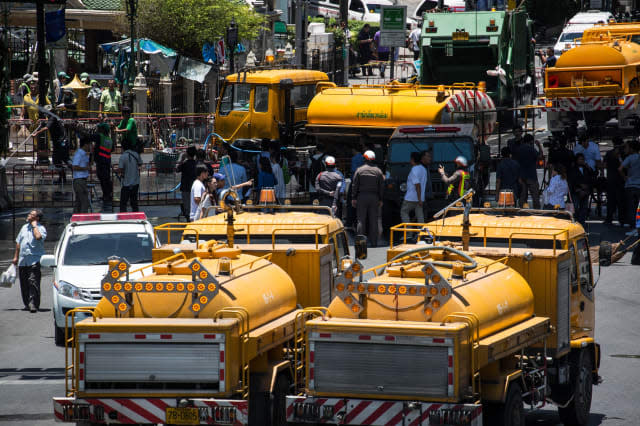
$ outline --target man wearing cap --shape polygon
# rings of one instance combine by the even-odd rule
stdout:
[[[57,75],[57,80],[54,80],[54,84],[55,98],[56,105],[63,103],[64,99],[63,86],[67,84],[69,77],[64,71],[60,71]]]
[[[324,160],[326,170],[321,172],[316,176],[315,183],[315,188],[319,195],[319,199],[320,205],[330,207],[337,216],[340,217],[339,211],[340,201],[339,203],[340,194],[344,192],[344,177],[336,168],[336,162],[334,156],[327,156]]]
[[[89,85],[89,78],[90,78],[88,73],[86,72],[84,72],[80,74],[80,81],[86,85]]]
[[[102,90],[97,80],[91,80],[90,83],[91,88],[88,93],[87,98],[89,102],[89,108],[90,114],[89,112],[91,118],[96,118],[98,113],[97,112],[99,108],[101,96],[102,94]]]
[[[364,154],[365,164],[357,169],[353,177],[353,194],[352,205],[357,209],[358,229],[358,234],[364,234],[365,225],[368,231],[366,234],[371,247],[377,247],[378,239],[378,222],[379,210],[382,206],[384,182],[384,177],[380,169],[374,164],[375,160],[375,153],[368,149]]]
[[[455,162],[457,169],[450,177],[447,177],[443,165],[439,166],[438,171],[444,184],[448,185],[447,190],[447,199],[454,200],[460,198],[467,191],[471,188],[470,181],[470,176],[466,169],[468,165],[467,159],[463,156],[458,156],[455,160]]]
[[[121,139],[121,145],[124,149],[125,145],[130,149],[135,151],[140,152],[140,147],[137,146],[137,125],[135,119],[131,115],[131,109],[127,106],[122,107],[122,120],[114,131],[119,134],[124,135]]]
[[[94,139],[94,157],[96,165],[96,173],[100,182],[103,198],[103,212],[112,212],[113,208],[112,204],[113,186],[111,176],[111,156],[114,149],[114,145],[110,135],[110,126],[106,123],[100,123],[97,127],[97,132]]]
[[[122,106],[122,98],[120,93],[115,86],[115,81],[112,79],[108,81],[108,86],[106,90],[103,90],[100,99],[99,114],[99,118],[105,119],[109,116],[115,116],[120,110]]]

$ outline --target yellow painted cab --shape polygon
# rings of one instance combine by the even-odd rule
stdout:
[[[289,142],[293,134],[293,128],[304,125],[307,115],[307,107],[316,93],[316,83],[329,80],[327,75],[320,71],[297,69],[248,69],[227,76],[217,106],[215,118],[215,131],[227,141],[233,141],[237,139],[260,138],[278,139]]]
[[[342,221],[332,215],[329,208],[320,206],[278,205],[243,205],[233,216],[234,240],[233,245],[252,255],[259,256],[270,254],[272,262],[284,269],[291,277],[296,285],[299,303],[303,306],[327,306],[331,299],[331,289],[334,275],[342,258],[349,255],[349,248],[347,236]],[[156,236],[166,233],[170,236],[159,249],[154,252],[154,261],[172,254],[177,250],[191,257],[196,247],[196,241],[201,242],[214,240],[221,241],[228,241],[228,213],[212,214],[213,210],[209,209],[205,218],[189,223],[166,223],[155,228]],[[273,211],[266,214],[263,210]]]

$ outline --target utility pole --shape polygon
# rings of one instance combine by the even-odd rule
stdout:
[[[295,45],[295,63],[298,65],[303,65],[304,55],[304,49],[305,45],[304,41],[306,37],[305,19],[305,11],[304,0],[296,0],[296,25],[295,30],[296,34]]]
[[[44,119],[44,108],[46,104],[47,97],[45,65],[46,67],[45,47],[45,27],[44,4],[41,0],[36,3],[37,49],[38,88],[39,119]],[[38,164],[48,164],[48,145],[45,134],[40,134],[36,144],[37,149],[36,160]],[[55,103],[55,99],[52,101]]]
[[[343,27],[344,39],[343,66],[343,85],[348,87],[349,83],[349,69],[350,65],[349,61],[350,57],[350,33],[349,29],[348,12],[348,4],[349,0],[341,0],[340,5],[340,17],[341,23],[345,26]]]

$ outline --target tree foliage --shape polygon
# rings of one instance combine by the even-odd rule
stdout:
[[[226,30],[233,17],[239,30],[238,41],[256,38],[265,18],[243,1],[233,0],[139,0],[138,11],[138,37],[147,37],[177,51],[182,54],[196,58],[201,58],[202,46],[207,42],[212,43],[226,36]]]

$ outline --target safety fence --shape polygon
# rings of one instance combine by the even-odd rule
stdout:
[[[58,208],[72,207],[75,202],[75,195],[72,188],[72,180],[71,171],[67,168],[30,164],[19,164],[6,169],[8,185],[8,191],[12,198],[14,208]],[[180,175],[175,173],[165,174],[159,173],[154,162],[147,162],[141,166],[139,194],[139,205],[166,205],[179,204],[181,200],[181,195],[179,187]],[[90,200],[90,207],[93,212],[98,212],[102,210],[102,189],[93,166],[88,181]],[[121,180],[117,172],[117,167],[114,163],[111,172],[111,178],[113,189],[113,205],[117,208],[120,200]],[[61,171],[66,175],[66,183],[61,180]]]

